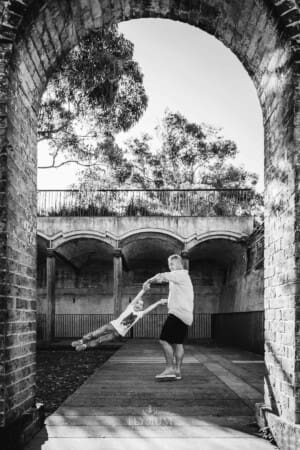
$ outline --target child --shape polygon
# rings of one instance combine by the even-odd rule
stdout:
[[[82,339],[72,342],[72,346],[76,348],[77,351],[81,351],[91,347],[95,347],[99,345],[103,342],[112,340],[120,336],[125,336],[131,327],[146,314],[158,306],[167,303],[167,299],[162,299],[151,305],[143,311],[143,302],[142,297],[145,292],[149,290],[149,286],[145,286],[132,301],[118,318],[106,324],[98,329],[83,336]]]

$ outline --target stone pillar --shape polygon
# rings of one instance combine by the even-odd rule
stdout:
[[[189,271],[189,265],[190,261],[189,260],[189,256],[187,251],[183,251],[181,252],[181,256],[183,263],[183,265],[184,269],[185,269]]]
[[[52,249],[48,249],[47,256],[47,301],[46,324],[46,340],[49,341],[53,340],[55,336],[55,295],[56,273],[56,266],[55,253]]]
[[[122,260],[122,253],[121,249],[116,249],[114,250],[113,259],[113,287],[114,309],[114,314],[116,318],[121,313],[122,307],[121,303],[122,301],[122,269],[123,271],[122,265],[123,267]]]

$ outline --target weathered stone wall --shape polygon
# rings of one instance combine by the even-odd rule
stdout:
[[[61,245],[69,239],[82,236],[90,236],[93,231],[95,236],[107,242],[114,246],[117,246],[117,242],[122,246],[128,241],[131,235],[136,239],[139,233],[148,232],[161,233],[173,236],[189,248],[202,239],[213,238],[224,235],[236,239],[248,236],[253,230],[253,217],[158,217],[153,217],[38,217],[38,232],[47,239],[52,242],[52,246],[56,247]]]
[[[209,261],[201,261],[191,265],[190,273],[194,288],[194,292],[195,296],[194,301],[194,309],[196,313],[202,312],[213,313],[217,312],[219,308],[220,298],[222,290],[224,278],[224,270],[216,263]]]
[[[219,311],[217,311],[222,313],[229,312],[264,311],[264,281],[263,258],[263,229],[255,232],[250,236],[239,257],[231,264],[227,268],[221,295]]]

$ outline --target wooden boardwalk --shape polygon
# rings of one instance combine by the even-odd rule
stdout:
[[[204,450],[253,450],[275,449],[268,442],[256,436],[253,409],[254,404],[263,400],[263,379],[264,365],[259,356],[251,353],[233,349],[222,349],[213,345],[187,345],[182,380],[169,382],[156,382],[154,376],[164,368],[164,360],[158,343],[154,341],[133,340],[127,342],[76,391],[72,394],[56,412],[47,418],[45,428],[27,445],[26,450],[138,450],[193,449],[198,448]]]

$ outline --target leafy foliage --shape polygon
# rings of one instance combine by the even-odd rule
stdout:
[[[133,59],[133,44],[118,32],[115,25],[100,32],[93,32],[81,41],[79,45],[70,52],[56,72],[52,76],[42,100],[39,121],[39,141],[45,141],[50,148],[52,159],[51,167],[56,167],[71,161],[76,162],[80,165],[87,165],[94,164],[112,137],[118,132],[127,130],[140,118],[147,106],[147,98],[143,84],[143,76],[138,65]],[[60,163],[62,155],[64,160]]]
[[[79,182],[80,186],[99,188],[124,186],[140,188],[234,188],[254,187],[258,178],[256,174],[250,173],[242,167],[237,167],[232,163],[237,153],[236,143],[221,136],[220,130],[205,124],[190,123],[182,114],[167,111],[156,131],[157,139],[147,134],[143,134],[138,138],[133,138],[126,142],[125,146],[121,149],[114,140],[106,141],[106,145],[100,157],[102,166],[106,170],[101,173],[97,167],[93,166],[81,173]]]

